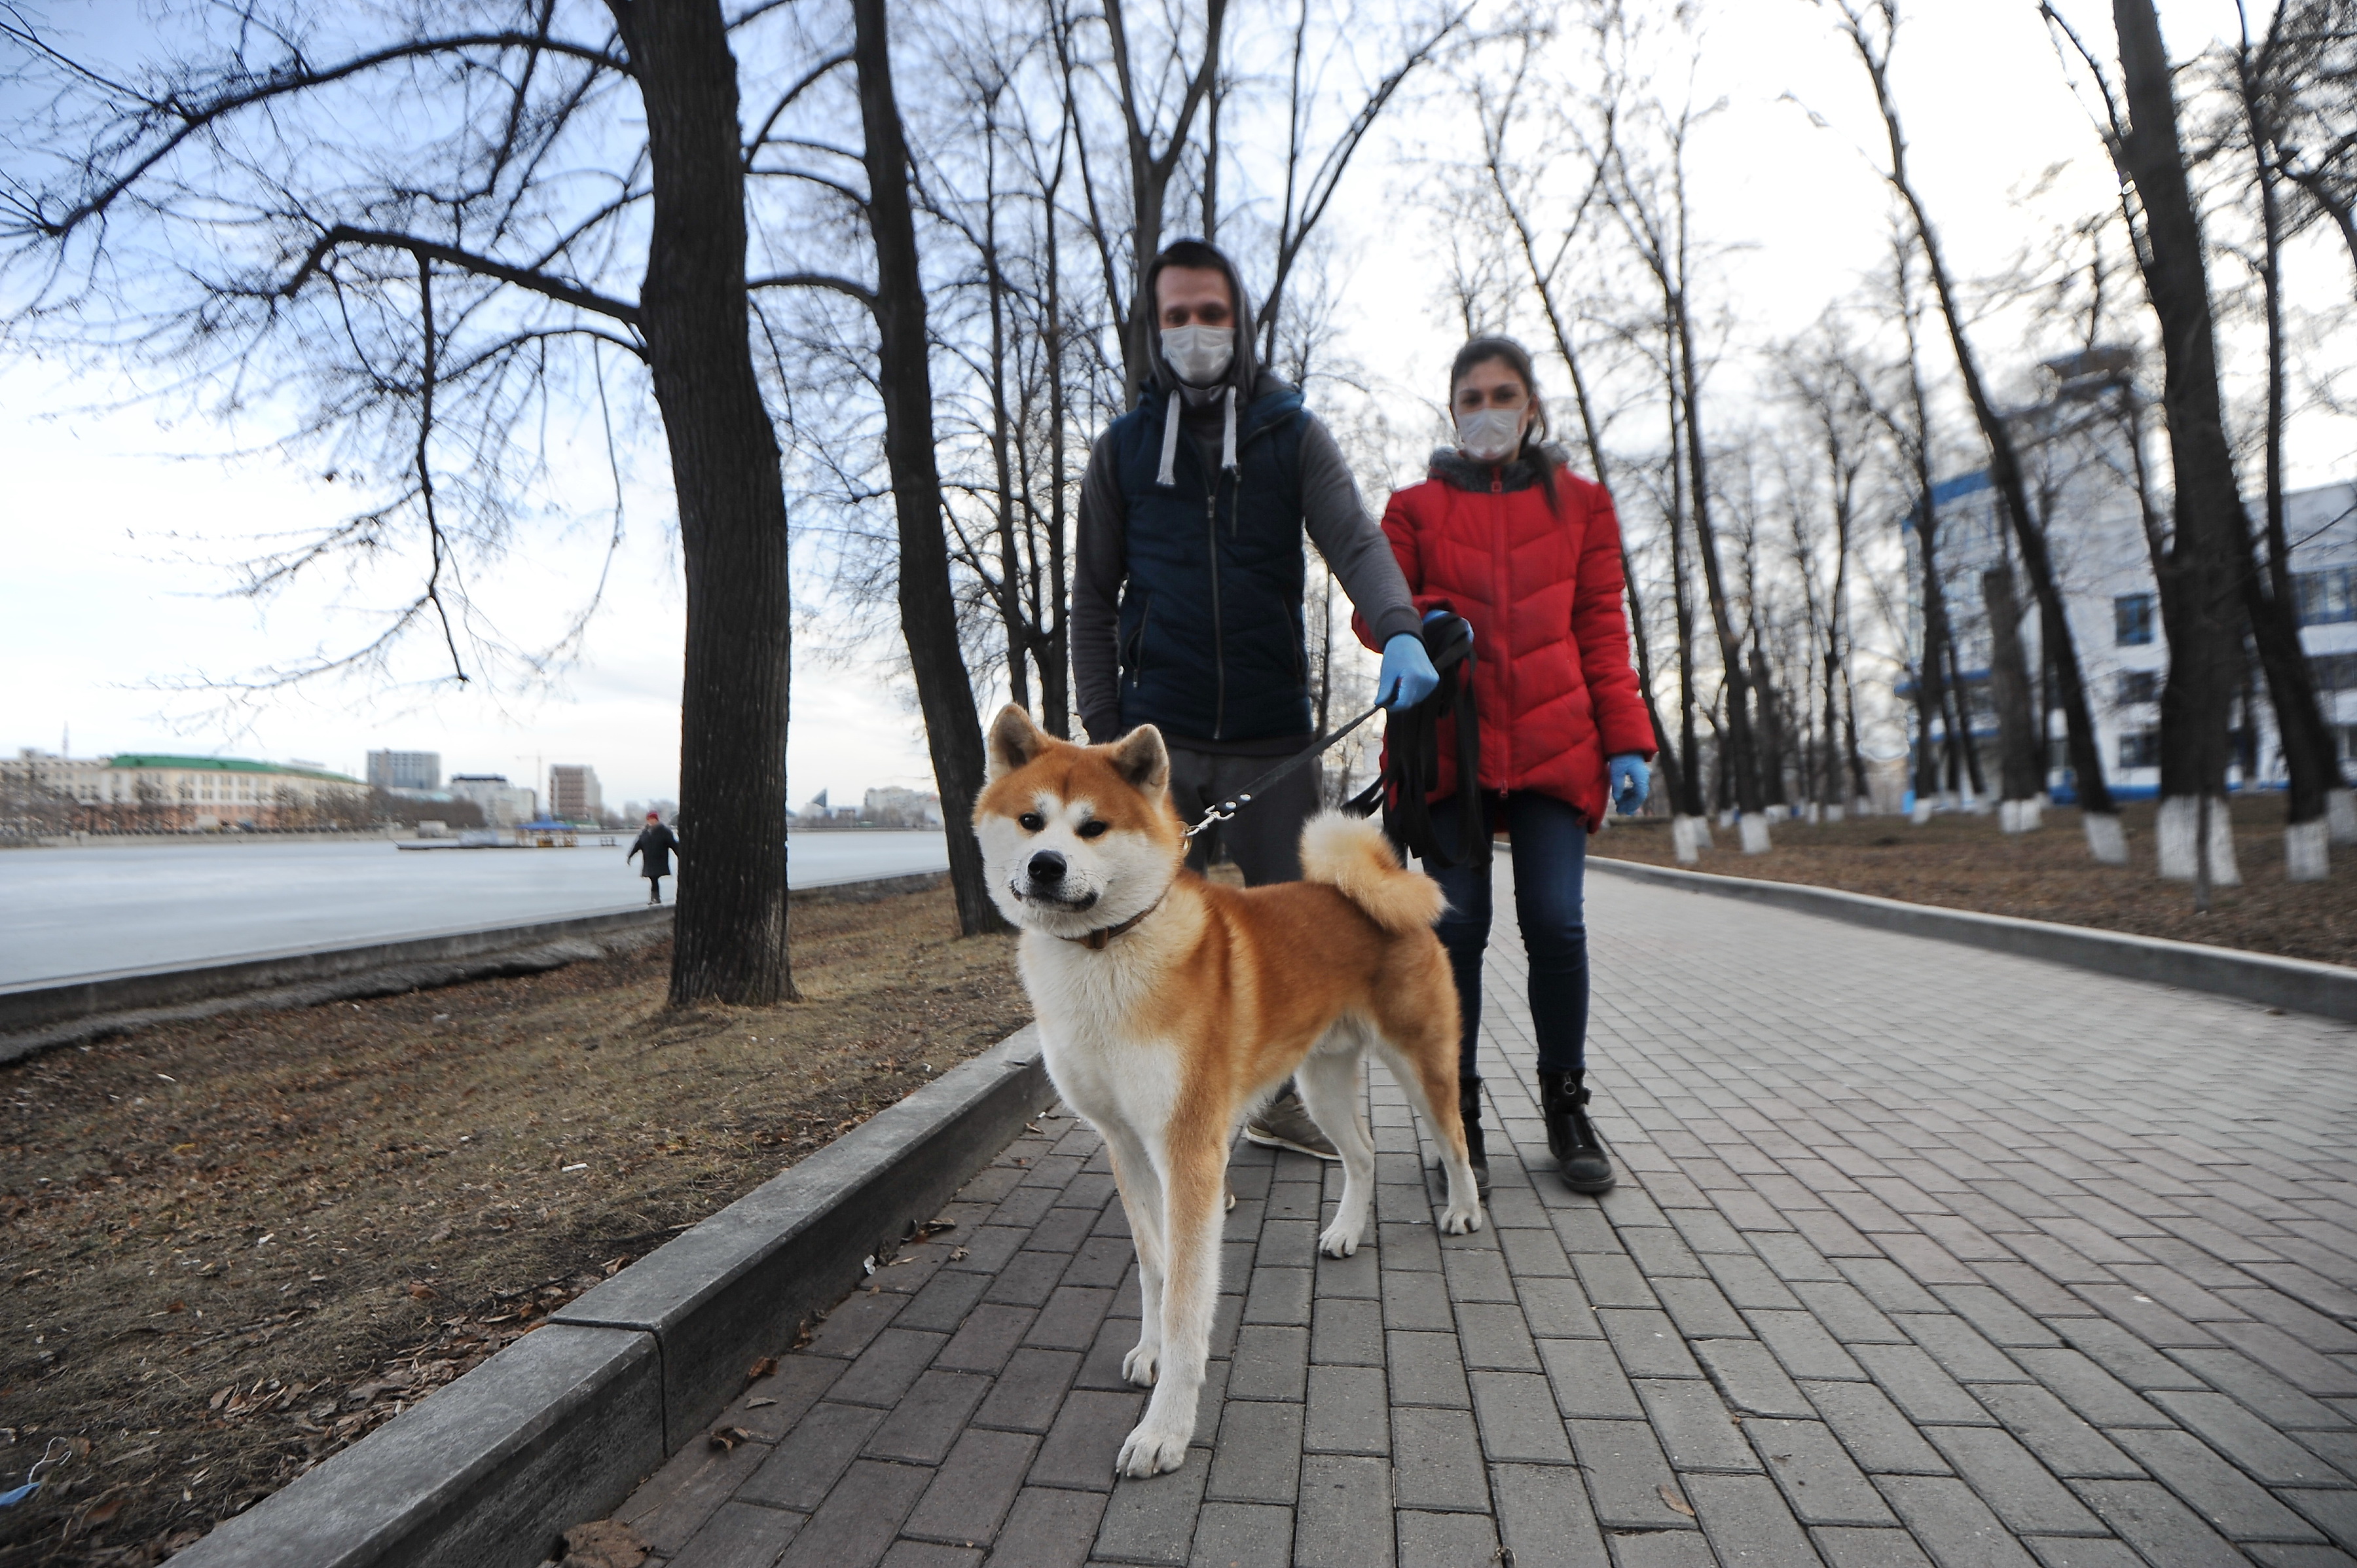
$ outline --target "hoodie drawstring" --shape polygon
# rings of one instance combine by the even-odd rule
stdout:
[[[1232,383],[1226,390],[1222,465],[1222,469],[1231,474],[1236,473],[1239,467],[1237,451],[1237,390]]]
[[[1164,488],[1175,488],[1175,463],[1180,427],[1180,397],[1174,392],[1166,398],[1166,416],[1157,484]]]

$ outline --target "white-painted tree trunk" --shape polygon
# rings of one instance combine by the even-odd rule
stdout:
[[[1674,853],[1677,863],[1683,865],[1691,865],[1698,863],[1701,850],[1709,846],[1709,832],[1706,819],[1675,814],[1672,821]]]
[[[1998,817],[2001,832],[2011,834],[2038,831],[2041,826],[2042,799],[2036,797],[1999,801]]]
[[[2357,792],[2345,788],[2338,788],[2327,791],[2327,818],[2330,841],[2334,843],[2357,843]]]
[[[1738,814],[1733,808],[1722,811],[1719,814],[1717,825],[1723,829],[1731,829],[1735,827]]]
[[[1839,823],[1845,820],[1846,808],[1838,803],[1824,806],[1823,819],[1827,823]]]
[[[2326,880],[2330,871],[2330,832],[2328,820],[2319,820],[2287,826],[2285,832],[2285,862],[2287,880],[2297,882]]]
[[[1766,853],[1771,848],[1770,822],[1764,813],[1740,815],[1739,824],[1742,852],[1747,854],[1759,854]]]
[[[2128,859],[2121,821],[2117,814],[2101,814],[2089,812],[2083,814],[2083,828],[2091,854],[2100,865],[2126,865]]]
[[[2199,866],[2200,825],[2202,801],[2197,797],[2173,797],[2160,801],[2157,821],[2160,876],[2169,879],[2190,881],[2196,879]],[[2212,798],[2209,812],[2209,874],[2212,886],[2236,886],[2241,882],[2234,859],[2230,820],[2225,801]]]
[[[1910,809],[1910,817],[1911,823],[1915,825],[1922,825],[1929,822],[1933,813],[1933,807],[1932,801],[1919,795]]]

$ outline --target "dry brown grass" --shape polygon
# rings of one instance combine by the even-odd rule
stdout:
[[[2196,913],[2190,884],[2158,878],[2151,802],[2132,803],[2124,810],[2131,864],[2126,868],[2100,866],[2088,854],[2076,810],[2049,810],[2041,831],[2018,836],[2000,833],[1994,815],[1942,814],[1920,827],[1900,817],[1859,818],[1815,828],[1797,822],[1776,824],[1771,852],[1760,857],[1740,854],[1733,831],[1714,831],[1717,845],[1694,869],[1715,874],[1810,884],[1921,903],[2106,929],[2339,963],[2357,962],[2357,851],[2336,849],[2333,876],[2321,883],[2291,884],[2283,877],[2281,797],[2236,800],[2232,815],[2243,886],[2216,889],[2209,913]],[[1674,865],[1667,822],[1642,819],[1591,841],[1594,854]]]
[[[164,1026],[0,1069],[0,1490],[15,1485],[53,1440],[76,1452],[33,1500],[0,1516],[0,1563],[146,1563],[287,1480],[494,1351],[585,1288],[1020,1025],[1028,1015],[1005,938],[957,940],[951,895],[944,890],[860,904],[796,906],[796,972],[807,1000],[782,1008],[662,1012],[669,945],[533,977],[479,982],[391,999]]]

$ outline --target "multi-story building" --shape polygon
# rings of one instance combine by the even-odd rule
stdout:
[[[602,795],[595,768],[588,765],[551,765],[549,781],[549,805],[551,816],[561,821],[596,823],[602,810]]]
[[[913,829],[938,828],[944,822],[939,795],[898,786],[866,789],[859,821],[877,826]]]
[[[64,803],[71,827],[85,832],[194,832],[361,827],[369,822],[368,787],[361,780],[317,768],[233,758],[124,753],[103,758],[70,758],[27,751],[1,767],[50,800]]]
[[[441,788],[441,759],[438,752],[371,750],[366,757],[367,781],[371,787],[387,789],[436,790]]]
[[[2022,453],[2031,507],[2040,515],[2112,791],[2128,800],[2155,796],[2159,784],[2158,703],[2169,660],[2153,566],[2154,542],[2167,531],[2172,505],[2162,464],[2144,440],[2158,417],[2133,390],[2131,359],[2122,350],[2102,349],[2048,363],[2048,397],[2007,417]],[[1984,469],[1935,486],[1936,557],[1953,632],[1964,726],[1974,738],[1990,792],[1996,789],[1996,725],[1989,682],[1991,643],[1983,574],[2011,566],[2035,714],[2048,745],[2046,781],[2057,800],[2072,797],[2065,725],[2042,644],[2039,613],[1999,498]],[[2339,483],[2286,496],[2290,562],[2306,645],[2346,763],[2357,756],[2357,484]],[[2278,788],[2287,775],[2262,673],[2251,657],[2235,710],[2236,740],[2229,783]],[[1910,653],[1921,664],[1923,596],[1919,509],[1910,520]],[[1934,724],[1932,744],[1944,746],[1947,724]]]
[[[511,784],[503,775],[452,775],[446,789],[453,799],[471,801],[481,810],[486,826],[503,829],[534,820],[538,814],[538,794],[533,788]]]

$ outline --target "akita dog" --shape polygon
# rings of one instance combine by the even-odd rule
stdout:
[[[1115,1462],[1118,1473],[1139,1477],[1180,1467],[1193,1433],[1219,1285],[1225,1167],[1232,1138],[1244,1116],[1291,1075],[1309,1112],[1342,1155],[1344,1191],[1319,1245],[1331,1257],[1353,1254],[1367,1230],[1374,1174],[1373,1146],[1361,1112],[1361,1057],[1371,1048],[1383,1059],[1443,1148],[1448,1190],[1441,1228],[1452,1235],[1478,1230],[1483,1219],[1459,1117],[1457,1079],[1459,1015],[1451,972],[1432,927],[1444,905],[1437,884],[1405,869],[1374,823],[1330,812],[1310,822],[1302,837],[1305,882],[1247,889],[1213,885],[1183,868],[1187,840],[1168,794],[1168,756],[1158,730],[1142,726],[1111,746],[1083,746],[1053,739],[1011,705],[992,723],[988,782],[974,818],[995,902],[1021,930],[1018,964],[1041,1030],[1046,1064],[1062,1098],[1103,1135],[1140,1262],[1142,1328],[1124,1374],[1155,1391]]]

